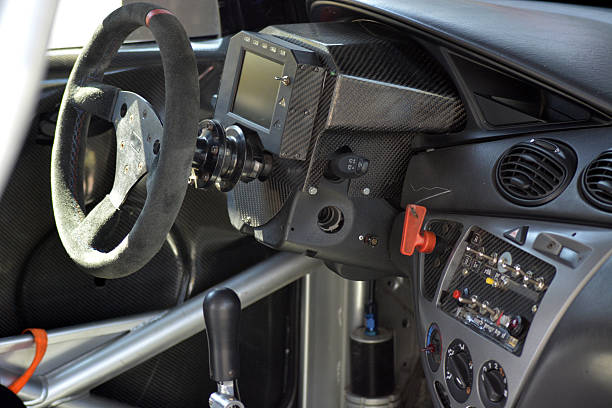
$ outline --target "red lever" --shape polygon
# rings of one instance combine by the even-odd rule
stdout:
[[[435,247],[436,243],[436,237],[434,233],[430,231],[421,231],[427,211],[425,207],[412,204],[409,204],[406,209],[400,252],[405,255],[412,256],[415,250],[422,253],[431,253]]]

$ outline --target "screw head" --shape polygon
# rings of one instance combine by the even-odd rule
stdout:
[[[532,313],[536,313],[538,309],[538,306],[537,305],[533,305],[531,309]]]
[[[363,188],[362,193],[362,194],[367,196],[367,194],[368,196],[371,192],[370,188],[367,187]]]
[[[364,239],[364,235],[359,235],[358,239],[361,241],[365,240]]]
[[[127,174],[129,171],[129,166],[126,165],[124,168],[124,174]]]
[[[318,193],[318,189],[316,187],[312,186],[310,188],[309,186],[308,193],[311,195],[316,195]]]

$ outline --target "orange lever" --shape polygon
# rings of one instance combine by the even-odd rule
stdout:
[[[22,376],[15,380],[8,388],[16,394],[22,389],[32,376],[45,354],[47,347],[48,340],[46,331],[42,329],[26,329],[23,333],[29,332],[33,335],[36,347],[35,356],[32,363]]]
[[[411,256],[415,251],[422,253],[430,253],[434,250],[436,243],[436,237],[434,233],[430,231],[421,231],[427,211],[425,207],[411,204],[406,207],[400,252],[404,255]]]

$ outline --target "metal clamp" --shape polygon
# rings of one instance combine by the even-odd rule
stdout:
[[[244,404],[230,395],[225,394],[221,394],[217,392],[214,393],[209,396],[209,404],[210,408],[245,408]]]

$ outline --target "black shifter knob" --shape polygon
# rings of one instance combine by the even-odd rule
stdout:
[[[232,381],[238,378],[240,369],[238,344],[239,327],[241,307],[240,299],[234,291],[228,288],[214,289],[206,295],[203,302],[203,310],[208,343],[210,378],[217,382]]]

